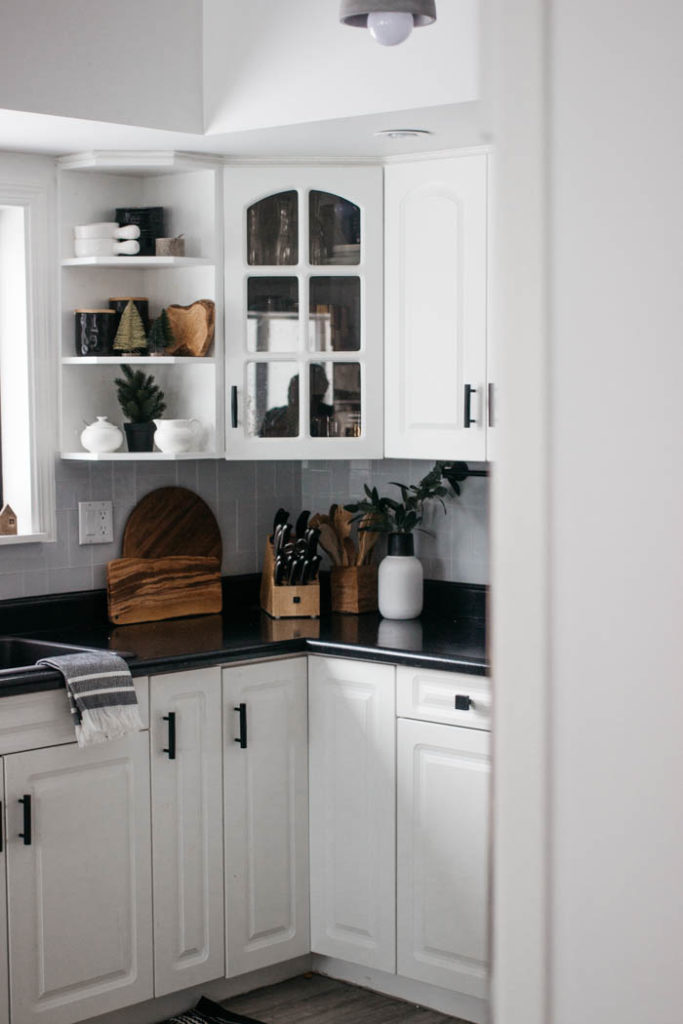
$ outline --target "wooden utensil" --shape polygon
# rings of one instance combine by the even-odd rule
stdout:
[[[367,529],[368,525],[372,522],[373,517],[369,515],[365,515],[359,522],[358,543],[358,553],[355,565],[359,566],[367,564],[370,560],[373,548],[379,538],[379,533],[371,531]]]
[[[122,546],[123,558],[161,558],[174,555],[212,557],[217,559],[220,567],[222,556],[222,545],[219,527],[209,506],[195,492],[179,487],[163,487],[155,490],[143,497],[131,514],[124,530]]]
[[[343,564],[342,557],[342,553],[337,535],[332,526],[326,523],[322,523],[317,527],[320,531],[319,544],[328,555],[334,565],[339,565]]]
[[[343,538],[344,565],[347,566],[355,566],[356,562],[356,550],[355,545],[351,537],[349,536]]]

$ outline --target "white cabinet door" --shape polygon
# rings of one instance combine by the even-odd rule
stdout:
[[[149,734],[139,733],[85,750],[73,744],[9,755],[5,760],[8,835],[7,860],[10,931],[10,993],[13,1024],[48,1021],[52,1024],[68,1024],[153,997],[149,755]]]
[[[226,245],[227,453],[229,459],[331,459],[381,458],[383,450],[383,308],[383,217],[382,170],[378,167],[230,167],[225,170]]]
[[[391,165],[385,169],[385,456],[390,457],[450,460],[485,460],[486,451],[487,176],[487,155],[472,155]]]
[[[487,899],[489,782],[490,770],[488,732],[416,721],[398,720],[398,851],[397,970],[401,975],[481,998],[487,997]]]
[[[307,717],[306,693],[307,689],[306,658],[297,658],[224,669],[224,762],[227,976],[230,977],[309,953]]]
[[[220,668],[216,667],[155,677],[151,681],[151,750],[155,976],[156,997],[217,978],[224,975],[223,857],[221,769],[222,749]]]
[[[7,935],[6,873],[6,863],[5,842],[6,832],[4,782],[4,768],[2,759],[0,759],[0,1024],[9,1024],[8,958]]]
[[[395,972],[395,669],[388,665],[313,657],[309,659],[311,914],[312,951],[390,972]]]

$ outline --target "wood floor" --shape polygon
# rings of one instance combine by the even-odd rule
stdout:
[[[311,973],[228,1000],[223,1005],[234,1012],[257,1019],[265,1024],[466,1024],[456,1018],[348,984]]]

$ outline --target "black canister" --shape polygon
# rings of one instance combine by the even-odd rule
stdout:
[[[75,346],[76,354],[80,356],[105,356],[111,354],[114,334],[114,320],[116,316],[115,311],[110,309],[78,309],[74,311],[75,321]]]
[[[139,256],[154,256],[156,238],[166,237],[164,226],[164,207],[146,207],[144,208],[117,208],[115,212],[115,219],[119,226],[136,225],[140,227],[140,236],[139,240],[140,248]]]

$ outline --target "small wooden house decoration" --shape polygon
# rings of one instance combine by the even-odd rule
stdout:
[[[18,531],[17,526],[17,518],[16,514],[9,504],[5,504],[0,511],[0,535],[16,535]]]

